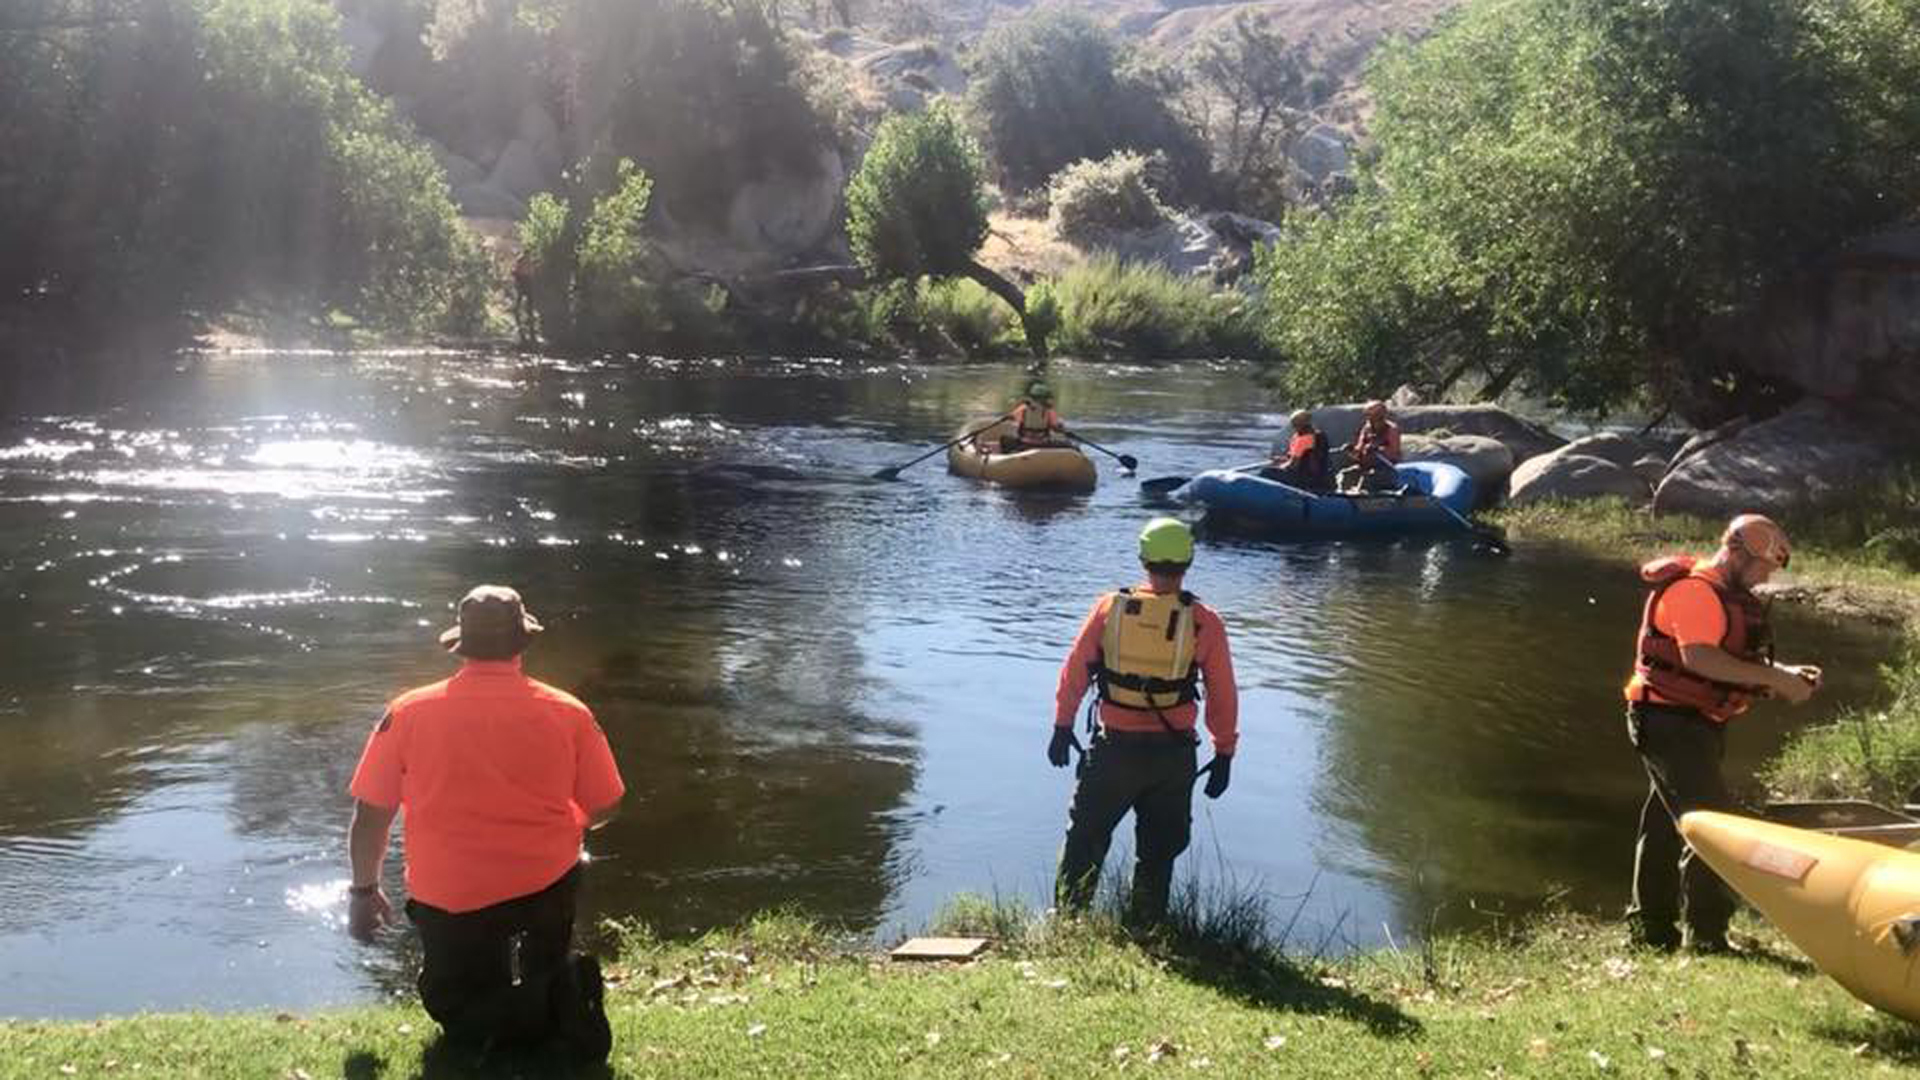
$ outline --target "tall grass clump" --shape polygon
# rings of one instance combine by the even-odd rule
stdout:
[[[1248,357],[1262,354],[1247,297],[1234,291],[1218,292],[1202,280],[1178,276],[1158,267],[1102,256],[1034,288],[1030,306],[1052,312],[1059,322],[1050,340],[1054,352],[1075,355],[1150,360],[1227,356]]]
[[[1015,312],[998,297],[972,279],[925,279],[920,284],[917,295],[917,316],[922,329],[967,357],[974,358],[1011,355],[1021,349],[1022,331]]]
[[[1909,801],[1909,794],[1920,782],[1920,643],[1909,640],[1899,657],[1880,668],[1892,699],[1879,708],[1849,710],[1832,723],[1798,731],[1764,771],[1763,779],[1771,791],[1783,797],[1799,799],[1860,798],[1896,805]]]

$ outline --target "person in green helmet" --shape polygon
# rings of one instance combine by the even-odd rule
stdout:
[[[1130,810],[1135,816],[1135,864],[1127,916],[1137,926],[1165,921],[1174,862],[1190,841],[1192,788],[1196,777],[1200,684],[1206,689],[1205,722],[1214,750],[1205,792],[1216,799],[1228,789],[1237,739],[1237,692],[1226,631],[1220,616],[1181,587],[1195,551],[1191,529],[1177,519],[1162,517],[1149,522],[1139,536],[1139,556],[1148,581],[1103,595],[1093,605],[1059,674],[1048,761],[1065,768],[1077,743],[1073,733],[1074,716],[1091,683],[1099,696],[1088,717],[1098,725],[1080,761],[1056,883],[1056,899],[1063,911],[1083,912],[1092,900],[1114,829]]]
[[[1052,392],[1044,382],[1036,381],[1028,389],[1026,396],[1013,410],[1013,433],[1003,438],[1003,453],[1065,444],[1065,430],[1063,422],[1053,406]]]

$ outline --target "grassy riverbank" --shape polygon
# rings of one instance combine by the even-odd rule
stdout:
[[[1920,781],[1920,652],[1911,642],[1920,641],[1920,572],[1916,572],[1909,521],[1911,482],[1902,480],[1836,511],[1784,521],[1795,542],[1791,571],[1778,576],[1771,594],[1780,601],[1806,603],[1835,615],[1870,619],[1903,630],[1910,646],[1883,669],[1888,698],[1879,706],[1849,711],[1834,722],[1800,731],[1764,771],[1761,779],[1782,798],[1867,798],[1897,806]],[[1656,517],[1616,501],[1509,508],[1489,515],[1515,543],[1546,542],[1566,544],[1600,556],[1632,562],[1675,551],[1707,552],[1715,547],[1724,522],[1674,515]]]
[[[672,945],[633,939],[610,971],[621,980],[608,999],[617,1039],[611,1075],[622,1077],[1077,1077],[1129,1072],[1330,1077],[1587,1075],[1819,1077],[1920,1074],[1920,1036],[1903,1023],[1864,1009],[1763,929],[1746,957],[1696,958],[1626,951],[1619,928],[1559,915],[1503,935],[1437,941],[1425,951],[1381,951],[1335,962],[1290,961],[1272,950],[1234,946],[1232,928],[1143,946],[1106,927],[1027,923],[984,960],[964,965],[907,965],[835,950],[828,935],[793,919],[769,918],[740,931]],[[155,1016],[85,1022],[0,1024],[0,1076],[384,1077],[498,1075],[428,1049],[434,1026],[416,1007],[400,1006],[291,1015]]]

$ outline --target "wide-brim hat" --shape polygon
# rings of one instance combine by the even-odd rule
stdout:
[[[519,592],[509,587],[496,585],[481,585],[473,588],[459,601],[457,624],[440,633],[438,641],[449,651],[461,653],[463,643],[480,646],[490,652],[499,652],[504,647],[521,646],[543,630],[542,624],[526,609]]]

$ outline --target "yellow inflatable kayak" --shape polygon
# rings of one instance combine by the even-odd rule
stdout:
[[[1086,492],[1094,490],[1097,484],[1097,469],[1084,453],[1069,445],[1001,452],[1001,437],[1013,435],[1012,421],[1003,421],[975,436],[957,443],[948,450],[949,471],[953,474],[981,479],[1015,488]],[[982,421],[975,421],[956,434],[964,435],[978,427]]]
[[[1912,1022],[1920,1023],[1920,854],[1862,840],[1838,837],[1725,813],[1698,811],[1683,815],[1679,826],[1687,842],[1724,880],[1764,914],[1819,967],[1860,1000]]]

